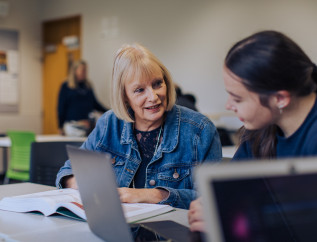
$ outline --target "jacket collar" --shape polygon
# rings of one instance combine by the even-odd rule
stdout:
[[[166,117],[164,125],[163,139],[159,149],[158,150],[157,155],[161,156],[161,152],[166,152],[168,153],[173,151],[176,147],[178,143],[180,126],[180,119],[181,111],[179,107],[175,105],[174,106],[171,110],[166,113]],[[124,121],[124,124],[123,129],[121,135],[120,144],[131,144],[134,149],[138,150],[137,142],[136,141],[133,132],[133,123],[128,122]]]

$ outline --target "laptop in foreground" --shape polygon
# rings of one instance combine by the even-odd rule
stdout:
[[[78,185],[79,190],[87,218],[90,229],[99,237],[107,241],[123,241],[127,242],[132,241],[153,241],[152,237],[157,241],[199,241],[200,237],[195,234],[191,234],[188,228],[172,221],[165,221],[136,224],[129,225],[126,221],[118,194],[116,180],[112,167],[111,158],[108,154],[95,152],[81,149],[71,146],[67,146],[67,150]],[[137,226],[141,232],[138,237],[132,236],[131,228],[135,230]]]
[[[317,158],[302,158],[300,159],[289,159],[272,161],[240,162],[223,164],[216,166],[203,165],[197,169],[196,174],[198,181],[198,187],[202,196],[202,200],[206,224],[206,229],[208,241],[227,242],[248,242],[246,241],[258,242],[303,241],[305,242],[316,241],[317,235]]]

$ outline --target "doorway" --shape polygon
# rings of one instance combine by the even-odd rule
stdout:
[[[43,130],[43,134],[59,134],[58,125],[58,116],[57,112],[58,100],[58,96],[61,85],[66,80],[69,67],[71,66],[72,62],[81,59],[81,17],[79,16],[72,17],[55,20],[46,21],[42,23],[43,43],[43,95],[43,119],[42,124]]]

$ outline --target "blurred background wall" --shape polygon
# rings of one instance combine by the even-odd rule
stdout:
[[[158,1],[150,0],[17,0],[8,0],[9,6],[8,15],[0,18],[0,28],[16,29],[20,32],[19,38],[20,64],[21,69],[19,91],[20,100],[18,113],[0,113],[0,132],[4,132],[8,129],[29,129],[38,133],[42,133],[42,54],[41,25],[45,21],[80,15],[81,19],[81,48],[82,58],[88,62],[89,66],[88,74],[93,84],[95,92],[98,98],[104,105],[109,106],[110,82],[113,58],[116,51],[122,44],[127,43],[139,42],[147,47],[160,58],[170,71],[175,82],[181,86],[184,92],[190,92],[196,96],[198,109],[213,118],[215,122],[228,122],[236,126],[235,119],[224,109],[227,96],[222,80],[222,71],[223,59],[231,45],[242,38],[257,31],[271,29],[281,31],[293,38],[308,54],[317,63],[317,27],[317,0],[269,0],[265,1],[243,0],[162,0]]]

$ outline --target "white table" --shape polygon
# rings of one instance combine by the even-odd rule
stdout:
[[[84,142],[86,139],[86,137],[73,137],[58,135],[36,135],[36,141],[39,142],[47,142],[62,141],[66,141],[64,142],[71,141],[80,141]],[[8,136],[6,137],[0,137],[0,147],[11,147],[11,141],[9,137]]]
[[[39,142],[46,142],[63,141],[67,142],[68,141],[80,141],[84,142],[86,139],[86,137],[73,137],[58,135],[36,135],[36,141]],[[8,159],[8,148],[12,147],[11,146],[11,141],[9,137],[0,137],[0,148],[2,148],[3,152],[3,172],[5,173],[7,169]]]
[[[17,213],[0,210],[0,241],[26,241],[24,242],[33,241],[40,241],[53,242],[57,241],[61,242],[66,241],[101,241],[98,237],[93,234],[90,230],[87,223],[67,218],[63,216],[52,216],[46,217],[40,214],[24,213]],[[17,184],[0,185],[0,199],[7,196],[12,196],[44,191],[55,189],[54,187],[47,186],[29,183],[21,183]],[[187,210],[179,209],[175,211],[145,220],[148,222],[152,221],[171,220],[182,224],[188,227],[187,216]]]

